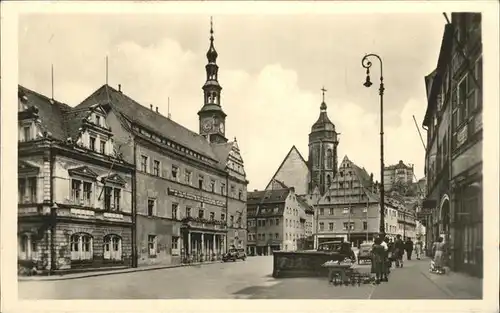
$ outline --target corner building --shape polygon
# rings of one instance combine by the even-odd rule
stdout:
[[[94,104],[84,108],[73,108],[19,85],[18,90],[18,120],[19,134],[18,159],[18,269],[30,270],[34,268],[42,272],[58,273],[89,270],[93,268],[120,268],[133,266],[134,226],[134,207],[132,202],[134,189],[133,179],[135,171],[133,165],[122,159],[111,128],[106,121],[113,113],[108,105]]]
[[[116,113],[116,117],[108,122],[116,134],[116,139],[123,147],[124,158],[136,167],[136,192],[134,202],[137,208],[136,222],[137,260],[139,265],[156,264],[175,264],[219,259],[231,246],[246,249],[246,205],[247,181],[243,163],[237,141],[228,142],[225,132],[225,121],[226,115],[221,108],[221,87],[218,82],[217,53],[214,46],[213,30],[211,28],[210,47],[207,53],[206,78],[203,106],[199,112],[199,134],[191,131],[154,110],[143,106],[124,94],[121,90],[104,85],[78,106],[87,107],[95,103],[108,103]]]

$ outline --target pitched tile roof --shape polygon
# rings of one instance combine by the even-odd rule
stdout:
[[[38,110],[38,114],[40,118],[43,130],[51,133],[53,138],[60,140],[66,140],[67,136],[66,125],[64,116],[67,111],[71,110],[70,106],[61,102],[53,100],[43,95],[20,85],[18,85],[18,96],[25,98],[27,106],[31,107],[35,106]]]
[[[78,105],[77,108],[88,107],[96,103],[110,103],[114,109],[124,116],[128,120],[150,129],[165,137],[170,139],[190,149],[215,160],[219,160],[213,149],[212,145],[202,136],[194,132],[154,111],[140,104],[126,95],[110,86],[105,84]]]
[[[247,195],[247,205],[258,204],[275,203],[279,203],[284,202],[290,192],[290,189],[276,189],[274,190],[269,190],[249,192]]]
[[[266,189],[269,188],[276,176],[280,171],[283,166],[293,151],[297,151],[296,152],[300,158],[301,161],[307,166],[308,164],[299,151],[296,147],[297,146],[293,145],[287,154],[278,168],[272,177],[270,181],[266,187]]]
[[[232,142],[228,142],[226,143],[222,143],[212,144],[212,149],[217,158],[221,165],[225,166],[229,156],[229,154],[232,149],[233,144]]]

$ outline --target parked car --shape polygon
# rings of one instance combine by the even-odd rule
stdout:
[[[226,253],[224,254],[222,259],[224,262],[231,261],[235,262],[236,260],[240,259],[244,261],[245,261],[246,257],[246,254],[244,249],[231,249]]]
[[[371,256],[372,244],[368,243],[363,243],[362,245],[361,243],[358,253],[357,261],[359,265],[362,262],[360,261],[364,261],[368,260],[371,261]]]

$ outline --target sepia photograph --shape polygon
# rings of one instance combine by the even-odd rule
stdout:
[[[483,105],[483,58],[489,65],[495,54],[483,54],[485,14],[480,10],[450,10],[444,11],[361,12],[309,14],[203,11],[176,13],[165,11],[136,12],[26,12],[17,15],[17,127],[12,117],[9,132],[17,141],[17,197],[12,185],[9,208],[17,207],[17,229],[12,229],[12,254],[17,260],[17,291],[19,300],[273,299],[372,300],[483,300],[486,290],[483,279],[487,274],[485,243],[487,218],[484,171],[498,170],[483,162],[488,144],[483,145],[483,107],[498,106],[498,102]],[[439,311],[431,303],[426,309]],[[489,208],[498,211],[498,202]]]

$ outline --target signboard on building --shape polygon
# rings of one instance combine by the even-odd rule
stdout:
[[[221,207],[225,207],[225,203],[221,201],[216,200],[206,197],[185,192],[169,188],[168,189],[168,194],[171,195],[181,198],[183,198],[209,204]]]

